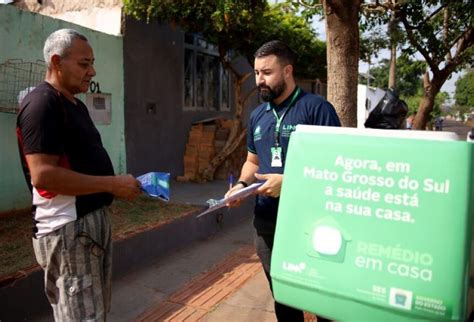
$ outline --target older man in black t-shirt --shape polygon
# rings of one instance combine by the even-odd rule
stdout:
[[[24,172],[33,195],[34,236],[33,244],[37,260],[45,272],[45,292],[52,306],[56,321],[104,321],[110,306],[111,249],[111,228],[107,210],[114,196],[130,199],[137,197],[140,192],[140,183],[131,175],[115,175],[112,164],[86,108],[74,95],[88,90],[91,79],[95,75],[93,51],[85,37],[72,29],[61,29],[51,34],[45,42],[44,53],[47,69],[46,79],[23,99],[17,122],[17,133]]]

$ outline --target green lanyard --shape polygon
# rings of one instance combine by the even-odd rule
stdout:
[[[270,103],[267,105],[271,108],[276,120],[275,131],[275,146],[278,147],[279,145],[279,141],[281,128],[281,124],[286,114],[295,102],[300,93],[300,89],[299,86],[293,95],[286,111],[279,117],[274,108],[271,107]]]

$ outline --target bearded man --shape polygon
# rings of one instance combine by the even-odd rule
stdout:
[[[239,181],[226,194],[226,198],[257,180],[265,183],[258,188],[254,212],[255,242],[257,251],[271,288],[270,266],[277,216],[280,192],[284,176],[284,169],[290,135],[295,129],[297,124],[333,126],[340,126],[340,121],[332,105],[322,97],[314,94],[306,93],[296,85],[293,73],[295,68],[295,55],[287,45],[280,41],[271,41],[261,46],[255,53],[254,69],[256,81],[261,97],[265,102],[256,108],[251,114],[248,126],[247,141],[248,154],[241,170]],[[303,311],[275,302],[275,311],[278,321],[304,321]],[[228,206],[237,206],[241,201],[236,201]],[[326,321],[323,317],[318,317],[318,322]],[[298,220],[297,213],[294,220]]]

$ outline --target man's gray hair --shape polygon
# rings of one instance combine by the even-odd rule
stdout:
[[[64,57],[67,51],[72,45],[73,40],[77,38],[87,41],[89,40],[86,37],[77,31],[72,29],[61,29],[56,31],[49,35],[45,42],[43,50],[44,57],[47,67],[49,68],[51,63],[51,59],[53,55],[59,55],[60,57]]]

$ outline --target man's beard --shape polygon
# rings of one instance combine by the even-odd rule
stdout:
[[[282,81],[276,84],[273,89],[266,85],[260,85],[258,86],[259,90],[259,92],[263,101],[268,102],[272,101],[276,99],[282,95],[286,88],[286,84],[282,79]]]

